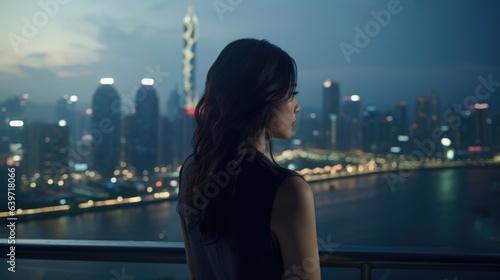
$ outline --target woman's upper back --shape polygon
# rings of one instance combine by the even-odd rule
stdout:
[[[284,271],[280,248],[271,229],[272,212],[276,193],[278,188],[287,177],[294,174],[292,171],[277,167],[271,168],[272,164],[264,155],[257,153],[254,162],[245,162],[237,169],[236,176],[230,176],[231,171],[220,171],[212,175],[213,182],[217,183],[221,191],[229,185],[226,180],[232,180],[234,189],[228,201],[226,226],[216,241],[209,245],[198,243],[202,236],[198,224],[186,231],[188,239],[193,263],[198,279],[281,279]],[[199,176],[191,173],[189,167],[192,161],[192,156],[185,163],[181,171],[180,198],[180,204],[186,192],[186,185],[192,176]],[[200,201],[204,200],[206,204],[190,205],[195,210],[200,210],[209,203],[213,203],[215,191],[213,186],[207,189]],[[189,217],[188,224],[193,222],[193,217]]]

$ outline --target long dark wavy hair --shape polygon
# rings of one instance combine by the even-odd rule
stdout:
[[[289,101],[295,91],[297,75],[296,63],[285,51],[265,40],[247,39],[239,39],[229,44],[224,48],[208,71],[204,93],[195,110],[196,127],[192,141],[193,157],[189,180],[186,185],[186,195],[180,198],[177,210],[182,217],[185,212],[182,206],[196,209],[196,217],[189,216],[189,229],[198,223],[204,244],[215,241],[226,224],[227,208],[234,186],[234,179],[230,178],[228,186],[219,189],[217,194],[201,210],[194,207],[205,187],[214,181],[211,175],[227,168],[227,163],[231,161],[241,164],[243,160],[242,151],[253,151],[254,155],[258,153],[256,147],[261,136],[265,135],[267,144],[269,143],[272,161],[268,161],[269,164],[279,168],[272,156],[272,148],[270,131],[275,111],[281,105]],[[247,161],[254,157],[245,157]]]

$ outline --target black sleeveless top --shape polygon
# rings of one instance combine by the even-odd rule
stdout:
[[[232,280],[259,279],[263,280],[270,279],[276,280],[281,279],[284,272],[279,246],[271,231],[271,219],[272,209],[277,188],[287,176],[298,175],[296,172],[276,166],[263,154],[256,152],[256,158],[251,162],[242,161],[241,170],[236,177],[231,177],[231,180],[235,180],[234,193],[229,205],[228,218],[226,227],[215,242],[210,244],[203,244],[199,241],[201,236],[197,225],[186,231],[188,236],[195,273],[198,280]],[[179,202],[186,192],[185,187],[191,176],[198,176],[198,174],[190,174],[190,165],[193,159],[191,155],[182,166],[180,177]]]

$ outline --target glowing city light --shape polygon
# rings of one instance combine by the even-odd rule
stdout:
[[[193,108],[186,108],[185,110],[185,114],[189,116],[194,116],[195,114],[195,109]]]
[[[481,103],[483,104],[474,104],[474,108],[477,109],[486,109],[490,106],[486,103]]]
[[[24,123],[22,120],[11,120],[9,123],[10,126],[13,127],[23,127]]]
[[[358,95],[351,95],[351,98],[350,96],[351,101],[356,102],[360,100],[360,96]]]
[[[409,136],[407,135],[399,135],[398,137],[398,141],[402,142],[406,142],[409,141]]]
[[[150,86],[154,85],[154,80],[150,78],[145,78],[141,80],[141,84],[146,86]]]
[[[454,158],[454,154],[455,154],[453,150],[448,150],[446,153],[446,158],[450,160],[453,160]]]
[[[330,88],[332,83],[331,80],[327,79],[329,80],[325,80],[323,84],[323,87],[326,88]]]
[[[65,127],[67,123],[65,120],[59,120],[58,125],[61,127]]]
[[[448,138],[442,138],[441,140],[441,144],[446,147],[450,146],[451,144],[451,140]]]
[[[78,97],[76,95],[72,95],[69,97],[69,101],[73,102],[77,102],[78,101]]]
[[[114,79],[112,78],[101,78],[100,80],[100,84],[105,85],[112,85],[114,83]]]
[[[390,149],[391,154],[392,153],[399,153],[401,152],[401,148],[396,146],[392,147]]]

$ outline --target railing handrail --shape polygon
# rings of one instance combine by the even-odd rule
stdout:
[[[442,248],[349,246],[338,246],[320,245],[319,252],[322,267],[346,267],[359,268],[367,264],[372,268],[409,268],[432,269],[483,270],[493,270],[500,271],[500,251],[475,249]],[[9,246],[15,246],[16,259],[36,259],[59,260],[128,262],[147,263],[186,263],[186,259],[183,242],[145,241],[120,241],[86,240],[17,239],[15,244],[8,244],[8,240],[0,240],[0,246],[3,252],[8,252]],[[6,254],[2,254],[1,259],[7,258]]]

